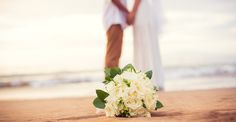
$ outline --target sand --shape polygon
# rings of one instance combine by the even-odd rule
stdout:
[[[160,92],[159,97],[164,104],[166,106],[156,112],[152,113],[153,118],[145,118],[141,117],[131,118],[108,118],[103,115],[105,114],[96,114],[95,109],[92,104],[93,97],[75,98],[64,98],[52,99],[30,100],[4,100],[0,101],[0,121],[8,122],[11,121],[15,121],[19,122],[24,121],[45,121],[49,122],[54,121],[80,121],[87,122],[85,121],[108,122],[116,122],[120,121],[131,122],[145,122],[178,121],[236,121],[236,88],[232,89],[216,89],[212,90],[192,91],[165,92]]]

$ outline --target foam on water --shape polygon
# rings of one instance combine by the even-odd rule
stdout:
[[[95,71],[74,72],[63,72],[57,73],[43,74],[25,75],[5,76],[0,76],[0,86],[4,86],[4,84],[8,83],[8,86],[14,86],[29,85],[34,87],[49,86],[57,84],[73,83],[88,82],[102,82],[104,77],[102,70],[97,70]],[[223,65],[219,66],[207,66],[188,68],[190,67],[182,68],[184,67],[178,68],[166,68],[165,71],[166,82],[168,82],[174,80],[178,80],[191,78],[210,77],[227,76],[236,77],[236,65]],[[7,81],[11,81],[12,82],[7,82]]]

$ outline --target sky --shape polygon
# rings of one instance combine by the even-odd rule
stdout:
[[[102,23],[102,8],[104,0],[0,0],[0,74],[21,74],[66,71],[93,70],[102,69],[103,67],[106,39]],[[212,65],[231,65],[236,63],[236,13],[236,0],[180,0],[176,1],[170,0],[165,0],[163,8],[167,19],[164,32],[160,39],[163,62],[164,67],[198,67]],[[128,28],[125,32],[125,39],[123,54],[121,60],[122,65],[132,62],[132,29]]]

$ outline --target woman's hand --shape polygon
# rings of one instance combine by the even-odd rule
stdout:
[[[127,17],[127,24],[130,25],[134,24],[135,18],[135,13],[134,12],[130,12]]]
[[[135,1],[132,11],[128,14],[127,19],[127,24],[130,25],[134,24],[136,14],[138,10],[139,6],[141,2],[141,0],[135,0]]]

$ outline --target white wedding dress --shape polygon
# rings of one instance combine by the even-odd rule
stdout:
[[[162,11],[161,6],[161,1],[159,0],[142,0],[139,6],[136,16],[133,29],[134,39],[134,65],[139,69],[143,71],[151,70],[153,71],[153,75],[152,80],[155,85],[159,86],[160,89],[164,89],[164,77],[161,60],[159,45],[158,39],[158,35],[161,30],[161,26],[163,23]]]

